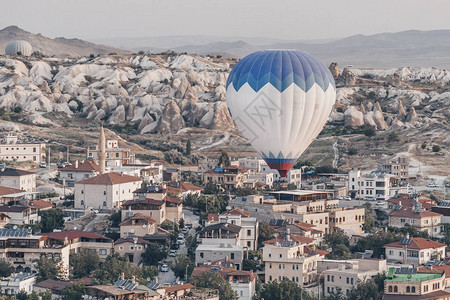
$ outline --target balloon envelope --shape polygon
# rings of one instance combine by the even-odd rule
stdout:
[[[326,123],[330,114],[336,98],[335,82],[329,69],[316,58],[304,52],[288,50],[267,50],[253,53],[245,57],[235,65],[230,74],[226,83],[227,93],[227,103],[230,113],[238,128],[267,163],[270,167],[279,171],[281,177],[285,177],[289,170],[300,156],[318,135]]]

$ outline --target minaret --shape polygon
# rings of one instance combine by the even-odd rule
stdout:
[[[104,174],[105,173],[106,165],[106,153],[105,144],[106,144],[104,131],[103,126],[102,124],[101,127],[100,133],[99,148],[99,155],[98,153],[99,160],[99,164],[100,174]]]

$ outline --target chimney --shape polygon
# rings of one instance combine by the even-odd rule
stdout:
[[[99,147],[98,145],[99,151],[98,155],[99,159],[99,168],[100,174],[104,174],[106,170],[106,155],[105,140],[105,136],[104,132],[103,125],[101,127],[100,134]]]
[[[124,274],[122,271],[120,279],[123,280],[125,279]]]
[[[75,169],[78,169],[79,165],[79,163],[77,159],[75,162]]]
[[[131,280],[134,285],[136,283],[135,279],[135,275],[134,277],[133,275]]]
[[[288,227],[286,230],[286,239],[287,241],[291,241],[290,230]]]
[[[406,239],[409,239],[410,237],[408,232],[406,235]]]

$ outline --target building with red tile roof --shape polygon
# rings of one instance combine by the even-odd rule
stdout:
[[[48,210],[52,208],[53,208],[53,204],[51,202],[44,200],[36,200],[32,202],[32,206],[36,208],[40,211]]]
[[[21,200],[21,199],[28,193],[23,190],[9,187],[1,186],[0,187],[0,203],[7,204],[10,202],[17,202]]]
[[[431,260],[439,260],[445,258],[445,252],[446,244],[439,243],[432,240],[418,237],[409,238],[409,234],[406,237],[401,239],[400,241],[384,245],[386,253],[386,258],[391,261],[397,261],[404,263],[412,264],[417,267],[418,266],[426,263]]]
[[[141,213],[137,213],[132,216],[126,219],[120,223],[120,237],[122,238],[143,237],[147,235],[155,234],[157,230],[157,226],[156,221],[149,216]]]
[[[93,177],[99,174],[99,165],[92,160],[86,160],[79,162],[77,161],[73,164],[60,169],[59,170],[59,180],[64,181],[67,185],[71,185],[78,181],[89,178]]]

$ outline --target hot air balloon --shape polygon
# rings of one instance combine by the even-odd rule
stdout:
[[[277,169],[281,177],[286,177],[289,170],[325,126],[336,99],[336,92],[334,79],[329,69],[316,58],[304,52],[288,50],[267,50],[253,53],[245,57],[234,66],[228,78],[226,85],[226,101],[232,118],[241,132],[272,169]]]
[[[18,54],[19,53],[24,56],[30,56],[32,53],[32,46],[27,41],[19,40],[15,40],[8,43],[5,49],[5,54],[14,56]]]

